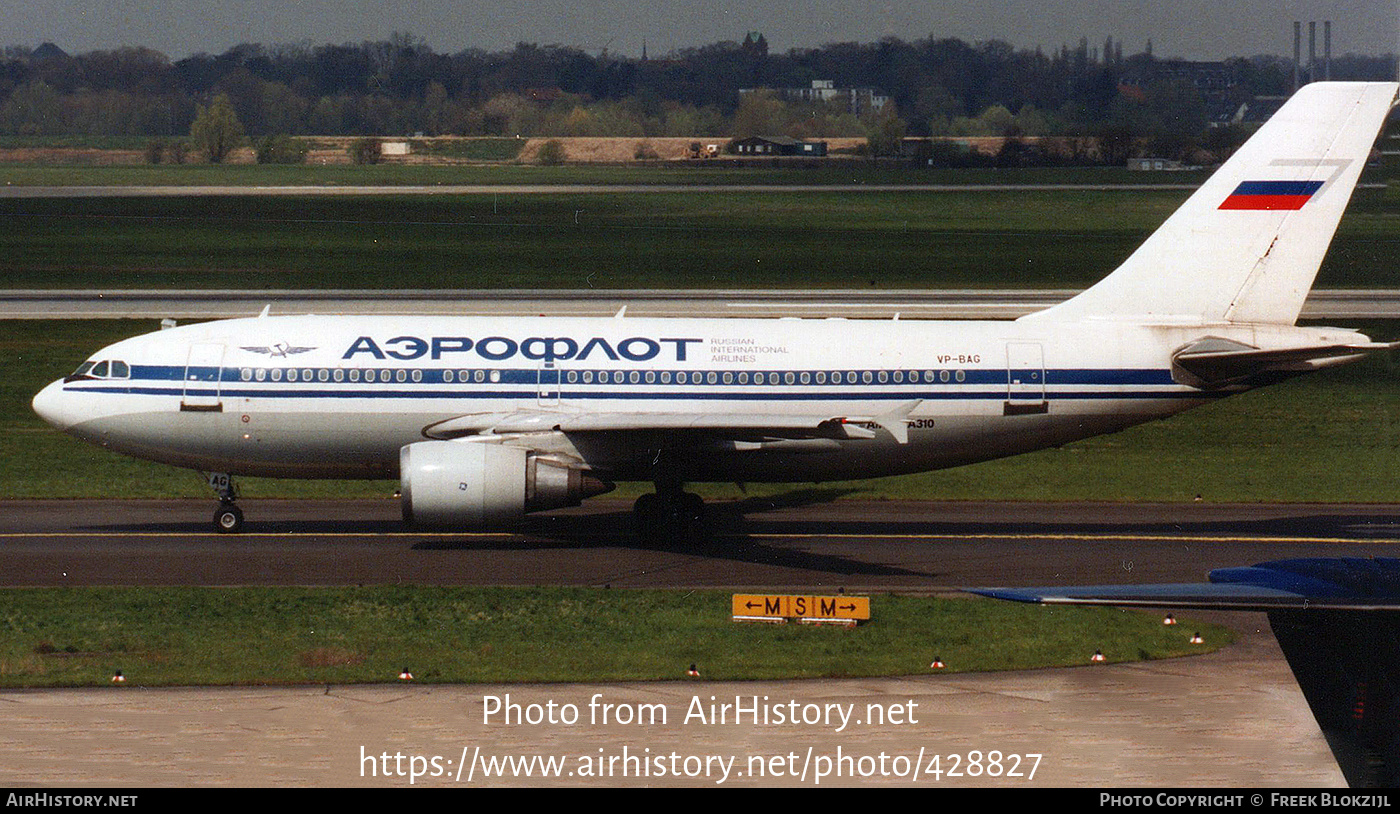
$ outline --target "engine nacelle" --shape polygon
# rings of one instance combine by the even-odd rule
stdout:
[[[579,504],[585,498],[612,490],[613,485],[586,474],[583,470],[540,457],[528,450],[504,445],[453,441],[424,441],[402,446],[400,456],[402,513],[406,522],[422,525],[464,527],[506,523],[520,519],[525,513]]]

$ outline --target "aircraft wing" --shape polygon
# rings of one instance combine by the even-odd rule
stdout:
[[[1209,583],[1021,588],[970,588],[966,591],[995,598],[1036,603],[1191,608],[1270,611],[1284,609],[1337,610],[1400,610],[1400,559],[1312,558],[1269,562],[1252,566],[1215,569],[1208,574]]]
[[[923,401],[915,399],[897,405],[878,414],[841,416],[774,413],[729,414],[719,413],[621,412],[580,412],[537,410],[466,414],[430,425],[422,432],[429,438],[448,439],[481,434],[506,434],[540,432],[696,431],[719,437],[747,438],[757,436],[783,438],[871,439],[877,434],[867,425],[873,425],[886,429],[900,444],[907,443],[907,418]]]
[[[1204,584],[1118,585],[1069,588],[968,589],[975,593],[1010,600],[1056,604],[1125,605],[1265,611],[1280,647],[1348,784],[1354,787],[1394,787],[1400,783],[1400,612],[1400,558],[1310,558],[1268,562],[1246,567],[1215,569]]]
[[[1377,342],[1310,346],[1280,349],[1262,349],[1219,338],[1206,338],[1193,343],[1177,351],[1173,356],[1173,369],[1180,379],[1194,386],[1211,388],[1246,382],[1260,376],[1272,374],[1297,374],[1351,361],[1371,351],[1400,349],[1400,342],[1386,343]]]

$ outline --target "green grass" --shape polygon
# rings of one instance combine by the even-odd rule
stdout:
[[[191,198],[0,199],[0,285],[16,288],[441,288],[464,289],[523,288],[968,288],[1088,286],[1118,265],[1187,195],[1182,191],[1094,192],[1079,191],[914,193],[728,192],[432,196]],[[1400,198],[1362,190],[1343,224],[1320,274],[1319,286],[1395,286],[1394,261],[1400,237]]]
[[[952,194],[725,193],[693,195],[679,193],[420,197],[0,200],[0,270],[6,287],[105,288],[580,288],[983,287],[1087,284],[1121,260],[1181,199],[1180,193],[1121,194],[1068,192]]]
[[[855,629],[790,625],[736,624],[729,620],[729,594],[715,591],[632,591],[560,588],[520,589],[401,587],[351,588],[106,588],[12,589],[0,591],[0,687],[104,686],[118,669],[132,686],[231,684],[378,683],[394,681],[405,666],[423,683],[606,681],[680,679],[693,662],[706,679],[766,679],[922,674],[936,656],[953,672],[1084,664],[1100,648],[1109,662],[1178,656],[1209,651],[1233,640],[1228,629],[1189,622],[1166,628],[1155,614],[1104,609],[1055,608],[988,601],[881,595],[872,598],[872,621]],[[1191,646],[1186,639],[1201,630],[1208,644]]]
[[[1213,502],[1323,501],[1336,502],[1400,502],[1400,423],[1395,406],[1400,400],[1400,367],[1388,354],[1378,354],[1357,364],[1303,377],[1224,400],[1162,421],[1040,452],[939,472],[826,485],[857,499],[1064,500],[1181,501],[1199,496]],[[194,473],[113,454],[53,431],[33,414],[28,402],[44,384],[67,373],[98,348],[113,341],[157,329],[153,321],[0,321],[0,350],[10,362],[0,381],[0,498],[127,497],[211,497],[202,479]],[[239,482],[246,497],[382,497],[393,493],[397,482],[292,481],[246,477]],[[780,494],[804,485],[698,485],[695,490],[714,500]],[[1400,337],[1400,323],[1359,326],[1381,340]],[[627,498],[651,487],[625,484],[617,496]]]

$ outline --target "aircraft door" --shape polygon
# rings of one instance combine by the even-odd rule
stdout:
[[[1007,346],[1008,393],[1004,406],[1004,415],[1036,414],[1049,412],[1046,395],[1045,369],[1042,344],[1034,342],[1009,342]]]
[[[560,402],[560,390],[561,380],[560,371],[553,362],[545,362],[538,368],[537,389],[537,401],[540,407],[558,407]]]
[[[222,412],[221,389],[222,360],[224,353],[224,345],[215,343],[203,343],[190,346],[184,378],[184,392],[181,404],[181,411],[212,412]]]

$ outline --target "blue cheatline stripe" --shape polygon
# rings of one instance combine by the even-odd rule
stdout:
[[[536,400],[540,394],[535,390],[401,390],[298,389],[294,384],[282,389],[252,389],[231,385],[219,391],[211,388],[183,388],[124,386],[68,387],[69,392],[128,394],[133,395],[289,399],[418,399],[474,401],[496,399]],[[798,402],[827,401],[832,402],[926,400],[1003,400],[1007,398],[1006,390],[951,391],[933,392],[911,389],[853,394],[849,392],[669,392],[641,391],[633,392],[565,389],[557,396],[565,402],[585,400],[668,401],[775,401]],[[1089,400],[1216,398],[1228,395],[1233,391],[1153,390],[1109,391],[1046,391],[1046,399]],[[1035,400],[1020,393],[1018,400]]]
[[[776,375],[781,378],[790,372],[797,376],[808,374],[808,382],[766,381],[762,384],[688,381],[683,384],[675,382],[625,382],[629,385],[676,387],[715,385],[746,387],[821,387],[840,386],[885,387],[982,385],[1006,385],[1010,376],[1006,368],[962,369],[964,381],[956,381],[951,375],[959,369],[948,369],[950,381],[926,381],[922,375],[924,368],[900,368],[901,373],[918,375],[918,380],[897,382],[889,375],[884,383],[878,380],[879,369],[823,369],[817,370],[738,371],[732,370],[640,370],[641,374],[652,373],[659,379],[661,373],[684,373],[692,380],[713,372],[722,377],[726,373],[736,376],[741,372],[762,374],[766,380]],[[1160,368],[1092,369],[1044,369],[1047,385],[1176,385],[1169,370]],[[421,380],[412,384],[448,384],[454,386],[486,386],[506,384],[536,385],[539,373],[537,369],[480,369],[487,373],[499,373],[499,381],[460,381],[457,368],[452,368],[453,382],[444,378],[445,369],[425,368],[374,368],[373,370],[395,373],[403,369],[409,376],[415,369],[421,373]],[[406,381],[367,382],[303,380],[299,371],[335,370],[331,368],[303,367],[281,369],[298,371],[298,382],[252,382],[241,378],[241,368],[209,368],[193,368],[194,383],[208,383],[221,380],[225,387],[243,384],[320,384],[337,387],[356,387],[368,384],[410,384]],[[130,381],[185,381],[185,368],[176,366],[139,366],[132,366]],[[814,381],[817,373],[828,375],[834,372],[872,375],[872,381],[839,385]],[[569,381],[567,373],[584,373],[584,368],[549,372],[558,374],[558,384],[567,387],[603,385],[607,382]],[[1024,379],[1041,368],[1013,369],[1010,374]],[[555,384],[554,376],[549,376],[544,383]],[[892,374],[895,369],[884,369],[885,374]]]
[[[1323,181],[1245,181],[1238,185],[1231,195],[1267,195],[1290,196],[1312,196],[1322,185]]]

